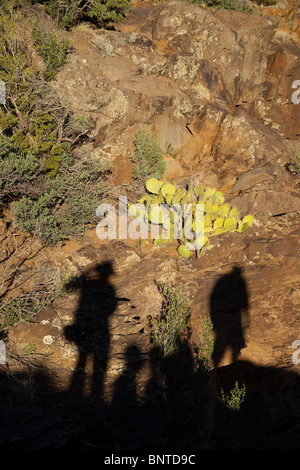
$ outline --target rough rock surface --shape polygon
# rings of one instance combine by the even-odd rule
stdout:
[[[98,240],[95,232],[37,255],[37,260],[48,258],[57,269],[63,268],[78,279],[71,291],[59,297],[29,323],[18,323],[7,333],[8,365],[1,368],[1,388],[8,391],[1,407],[2,425],[0,439],[3,448],[43,449],[47,448],[132,449],[271,448],[298,448],[300,433],[299,364],[293,360],[294,342],[299,339],[300,307],[299,235],[300,231],[299,176],[288,170],[292,148],[299,149],[299,107],[290,105],[290,79],[299,77],[299,31],[295,6],[292,27],[285,43],[280,34],[285,23],[276,16],[259,16],[223,10],[214,13],[204,7],[176,1],[156,4],[142,4],[114,31],[98,31],[91,28],[76,28],[68,34],[73,41],[74,53],[54,84],[63,98],[70,101],[74,110],[89,117],[95,122],[94,143],[86,145],[86,151],[103,158],[112,157],[112,170],[116,185],[132,181],[129,157],[133,150],[132,141],[141,124],[145,123],[166,147],[168,143],[181,152],[176,160],[168,159],[168,175],[175,183],[184,184],[190,180],[222,189],[227,199],[245,214],[251,212],[256,218],[255,224],[244,234],[231,233],[216,239],[213,249],[202,258],[179,259],[175,245],[142,252],[133,240],[106,242]],[[162,302],[155,281],[182,283],[191,308],[191,329],[188,340],[162,371],[153,352],[148,318],[159,314]],[[195,367],[194,342],[197,346],[204,322],[209,317],[214,325],[214,372],[209,378]],[[225,412],[215,399],[221,388],[230,391],[237,381],[246,386],[246,398],[239,414]],[[0,226],[2,244],[6,240],[9,229],[3,220]],[[34,354],[26,353],[30,344],[35,346]]]
[[[85,150],[93,155],[114,160],[114,180],[117,185],[132,179],[132,164],[129,158],[133,151],[133,140],[141,125],[146,124],[166,150],[169,144],[180,153],[176,159],[168,158],[166,177],[174,178],[198,175],[198,180],[207,185],[212,185],[224,191],[232,188],[239,178],[258,168],[263,170],[258,180],[251,180],[258,192],[262,183],[276,193],[275,200],[256,206],[256,215],[283,213],[286,209],[286,204],[280,193],[292,184],[288,173],[282,170],[290,161],[291,148],[298,148],[299,106],[292,103],[292,84],[299,74],[299,43],[285,44],[276,39],[276,28],[279,24],[278,17],[253,15],[227,10],[213,12],[206,8],[181,2],[173,1],[156,5],[146,4],[134,10],[132,15],[114,31],[74,30],[70,35],[75,51],[55,84],[62,97],[70,103],[75,111],[85,115],[95,123],[94,143],[87,145]],[[289,207],[297,210],[298,201],[289,189]]]

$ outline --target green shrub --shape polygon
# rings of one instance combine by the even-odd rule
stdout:
[[[223,405],[230,411],[235,412],[239,411],[241,405],[245,398],[246,392],[246,388],[244,383],[240,389],[238,382],[236,382],[235,385],[234,389],[231,390],[227,393],[226,394],[222,388],[221,391],[221,395],[220,400]]]
[[[165,172],[166,166],[163,156],[163,151],[158,141],[152,138],[152,134],[146,130],[146,129],[143,125],[137,133],[134,141],[135,151],[134,155],[131,156],[131,160],[134,164],[133,169],[133,175],[135,179],[139,180],[143,183],[145,179],[151,177],[162,178]]]
[[[0,79],[6,84],[6,103],[0,107],[0,202],[10,206],[16,227],[26,232],[37,234],[46,245],[52,245],[74,234],[81,234],[86,224],[93,223],[97,207],[103,194],[103,182],[106,170],[98,162],[77,160],[72,155],[71,150],[85,138],[91,128],[83,116],[75,116],[61,104],[57,94],[50,84],[39,77],[29,65],[17,39],[15,24],[15,14],[13,10],[8,10],[0,5]],[[37,44],[48,59],[50,69],[54,70],[62,61],[58,50],[61,45],[64,57],[65,43],[58,43],[54,37],[45,37],[36,25],[34,32]]]
[[[95,23],[100,27],[107,27],[112,22],[119,22],[123,20],[126,14],[131,8],[131,4],[130,0],[66,0],[63,2],[60,0],[46,0],[43,4],[47,13],[51,16],[56,23],[56,26],[68,29],[81,21],[91,21]],[[33,3],[40,3],[42,2],[36,1]]]
[[[11,300],[0,307],[0,326],[2,331],[4,331],[11,327],[20,321],[28,322],[32,317],[34,315],[40,311],[45,306],[44,302],[39,302],[34,304],[31,299],[17,297]]]
[[[210,362],[214,347],[213,330],[213,325],[210,317],[206,320],[201,320],[201,331],[199,335],[199,345],[195,343],[193,345],[197,364],[200,369],[209,370],[210,368]]]
[[[15,13],[11,11],[7,12],[4,7],[0,7],[0,79],[5,83],[6,91],[6,104],[0,106],[0,126],[1,136],[10,136],[14,146],[24,155],[30,152],[46,160],[52,150],[51,159],[53,155],[52,147],[56,146],[56,158],[59,149],[63,152],[59,146],[67,139],[68,142],[71,136],[69,130],[70,112],[62,106],[56,92],[46,81],[41,79],[31,67],[17,37],[15,25]],[[49,63],[54,66],[52,58]],[[53,54],[59,57],[59,53]]]
[[[59,169],[55,168],[55,177],[49,177],[52,173],[45,172],[43,166],[37,157],[29,152],[23,156],[14,148],[4,155],[5,149],[12,145],[10,138],[0,140],[0,202],[9,203],[13,217],[15,227],[32,234],[39,236],[46,245],[53,245],[69,236],[83,233],[85,225],[92,224],[95,219],[96,209],[103,195],[104,187],[103,181],[106,169],[96,161],[82,162],[75,162],[71,157],[66,155]]]
[[[208,7],[211,7],[217,9],[230,9],[247,13],[253,13],[253,10],[247,5],[241,1],[239,0],[192,0],[192,3],[199,3],[203,4]]]
[[[198,3],[203,4],[208,7],[219,9],[230,9],[247,13],[252,13],[255,11],[251,7],[241,0],[191,0],[192,3]],[[278,0],[250,0],[254,3],[261,5],[268,6],[276,4]]]
[[[11,138],[3,136],[0,140],[0,203],[8,203],[13,200],[21,197],[25,195],[37,196],[42,189],[38,186],[40,181],[39,174],[39,161],[36,155],[32,154],[30,151],[23,155],[21,154],[20,150],[15,147],[14,142]]]
[[[43,59],[46,67],[43,73],[45,80],[49,81],[55,79],[56,79],[58,69],[67,63],[67,58],[70,51],[70,43],[64,39],[59,39],[53,29],[48,34],[44,33],[37,22],[35,22],[32,29],[32,36],[34,40],[34,43],[37,48],[39,54]]]
[[[300,175],[300,154],[294,151],[292,154],[291,160],[291,164],[292,170],[295,174]]]
[[[33,267],[31,273],[31,277],[30,290],[22,293],[13,298],[1,299],[0,306],[0,332],[1,334],[20,321],[26,322],[30,322],[32,317],[48,306],[58,296],[63,295],[66,291],[66,284],[67,280],[64,274],[46,262]]]
[[[45,245],[54,245],[72,235],[82,234],[86,224],[91,224],[95,219],[96,210],[103,194],[103,184],[102,182],[104,169],[100,166],[98,162],[90,161],[88,164],[81,162],[62,168],[59,174],[52,180],[47,180],[43,183],[47,186],[47,191],[38,198],[23,197],[22,199],[12,203],[11,208],[15,226],[26,232],[33,233],[40,237]]]
[[[276,4],[278,0],[250,0],[254,3],[256,3],[260,5],[269,6],[274,5]]]
[[[189,305],[187,300],[183,293],[183,286],[176,287],[172,284],[170,285],[160,282],[156,284],[163,297],[162,307],[159,318],[155,318],[151,319],[151,334],[153,342],[159,352],[160,356],[165,359],[175,353],[179,346],[179,341],[181,336],[188,326],[190,311]]]

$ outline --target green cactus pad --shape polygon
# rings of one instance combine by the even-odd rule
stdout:
[[[229,208],[229,204],[225,203],[221,205],[219,209],[219,216],[222,217],[226,217],[228,215],[230,207]]]
[[[208,200],[207,200],[204,205],[204,212],[209,214],[213,213],[214,209],[214,206],[212,202]]]
[[[146,188],[150,193],[155,194],[159,194],[160,188],[160,184],[159,180],[155,178],[150,178],[146,183]]]
[[[200,185],[198,185],[198,186],[194,188],[194,194],[195,194],[198,199],[200,195],[203,195],[204,191],[203,187]]]
[[[227,217],[224,222],[224,223],[223,227],[225,231],[229,231],[237,229],[236,228],[236,220],[230,217]]]
[[[218,217],[220,218],[218,218],[214,221],[213,226],[214,230],[216,230],[218,228],[222,228],[224,223],[224,218]]]
[[[225,199],[221,191],[217,191],[215,194],[215,200],[216,204],[222,205],[224,203]]]
[[[136,205],[132,204],[128,205],[128,215],[131,217],[136,217],[138,212]]]
[[[236,232],[241,233],[243,230],[244,225],[242,221],[240,221],[239,220],[238,225],[236,229]]]
[[[172,195],[168,194],[165,198],[165,202],[170,206],[172,205],[172,199],[173,199]]]
[[[242,221],[245,225],[246,223],[249,228],[253,223],[254,221],[254,217],[251,215],[245,215],[247,216],[243,217]]]
[[[193,251],[186,249],[185,245],[181,245],[178,247],[178,251],[179,255],[185,258],[187,258],[191,256],[192,256],[193,252]]]
[[[164,197],[166,197],[168,195],[173,196],[175,193],[176,189],[173,185],[169,183],[165,183],[161,188],[161,192]]]
[[[240,222],[239,220],[238,226],[236,230],[239,234],[240,233],[246,230],[252,225],[254,221],[254,217],[250,215],[246,215]]]
[[[215,194],[216,190],[213,188],[208,187],[207,189],[206,187],[205,194],[206,198],[209,198]]]
[[[230,211],[229,213],[229,217],[231,217],[235,219],[237,219],[239,216],[239,211],[237,207],[233,207]]]
[[[215,236],[220,235],[224,233],[225,233],[225,231],[223,227],[219,227],[221,228],[216,228],[213,233],[212,235],[214,236],[215,234]]]
[[[172,205],[179,204],[180,204],[181,200],[182,197],[180,193],[175,193],[175,194],[172,199]]]
[[[218,205],[214,205],[213,207],[213,211],[212,213],[213,217],[217,217],[219,213],[219,207]]]
[[[151,207],[151,211],[149,211],[148,218],[151,223],[156,224],[162,224],[166,216],[163,212],[161,208],[157,205]]]
[[[192,230],[197,234],[204,230],[204,224],[203,220],[198,219],[194,219],[192,223]]]
[[[204,216],[204,226],[206,227],[210,227],[212,226],[212,222],[211,215],[207,213]]]
[[[201,236],[197,237],[195,241],[192,243],[195,248],[197,249],[201,249],[209,242],[209,238],[208,237],[204,235],[203,237]]]

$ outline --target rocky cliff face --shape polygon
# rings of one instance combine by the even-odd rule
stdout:
[[[178,2],[169,2],[156,5],[146,4],[136,9],[131,16],[114,31],[73,31],[71,37],[75,51],[55,85],[63,97],[71,103],[74,111],[85,114],[95,122],[94,143],[86,146],[86,152],[104,157],[108,155],[114,160],[113,171],[116,184],[131,181],[131,163],[129,157],[133,151],[133,139],[141,125],[145,123],[166,149],[169,143],[179,154],[176,160],[167,157],[167,178],[191,177],[206,185],[212,185],[232,194],[255,187],[249,205],[255,205],[255,215],[274,215],[298,208],[298,199],[293,199],[293,191],[284,191],[292,184],[290,176],[284,169],[290,160],[290,146],[298,147],[299,108],[292,103],[292,84],[299,74],[298,44],[277,42],[276,29],[279,24],[278,18],[222,10],[214,12],[202,7]],[[262,187],[275,192],[267,204],[260,192]]]
[[[133,240],[101,242],[93,231],[52,250],[43,248],[34,260],[45,259],[77,276],[79,281],[70,294],[58,298],[29,324],[20,323],[10,329],[7,341],[11,356],[3,372],[3,387],[11,387],[6,378],[8,372],[24,393],[26,379],[34,389],[33,402],[23,402],[17,392],[6,400],[2,415],[7,427],[0,434],[4,447],[42,448],[86,446],[110,449],[126,449],[173,446],[184,448],[254,448],[296,448],[299,437],[299,365],[292,360],[294,341],[299,339],[300,304],[299,289],[299,176],[291,170],[292,151],[300,152],[299,129],[300,106],[291,102],[292,83],[300,78],[299,5],[286,1],[279,2],[276,8],[257,8],[263,15],[253,15],[227,10],[212,11],[200,6],[178,1],[137,5],[125,21],[110,32],[79,26],[67,34],[75,49],[54,85],[63,100],[67,100],[73,109],[94,122],[93,141],[83,146],[82,150],[101,159],[111,158],[112,183],[122,192],[122,184],[132,182],[133,139],[141,125],[145,123],[166,149],[169,144],[179,152],[176,160],[166,155],[167,169],[166,178],[181,186],[190,180],[222,190],[227,199],[243,213],[252,213],[257,221],[245,234],[230,233],[219,238],[210,252],[200,259],[180,260],[173,246],[142,253]],[[162,300],[154,281],[182,283],[191,308],[191,333],[188,344],[169,366],[172,373],[165,373],[152,355],[148,317],[159,313]],[[192,343],[198,344],[203,319],[213,318],[216,363],[214,378],[200,377],[200,387],[194,387],[200,375],[195,373]],[[221,387],[232,389],[236,380],[246,385],[246,400],[239,416],[231,416],[234,425],[227,436],[227,420],[212,404]],[[30,362],[23,352],[28,344],[34,344],[36,353],[48,359],[44,365]],[[22,264],[32,269],[32,262],[21,257]],[[10,230],[3,226],[3,241]]]

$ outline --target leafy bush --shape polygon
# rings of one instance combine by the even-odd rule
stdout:
[[[17,40],[14,11],[0,7],[0,79],[6,84],[6,102],[0,106],[0,202],[11,207],[15,226],[27,232],[38,234],[45,244],[52,245],[72,234],[81,234],[85,224],[92,222],[103,191],[103,182],[106,171],[98,162],[77,160],[72,155],[71,150],[85,138],[91,127],[82,116],[74,116],[66,107],[62,106],[57,94],[50,84],[38,77],[29,64]],[[38,43],[44,46],[44,42],[39,43],[41,30],[36,28],[35,32]],[[52,71],[54,64],[52,57],[49,62]]]
[[[28,321],[45,306],[44,302],[39,302],[34,305],[32,299],[22,298],[16,298],[12,299],[0,307],[0,322],[1,330],[4,331],[11,327],[20,321]]]
[[[15,298],[1,299],[0,308],[0,335],[19,321],[29,322],[33,316],[49,305],[55,298],[65,293],[66,280],[63,274],[55,269],[47,263],[42,263],[32,269],[31,276],[31,287],[29,291],[19,294]]]
[[[292,153],[291,162],[292,170],[295,174],[300,175],[300,154],[296,152],[294,152]]]
[[[210,316],[206,321],[202,320],[201,329],[199,336],[199,346],[195,342],[193,345],[197,363],[200,369],[209,370],[210,368],[210,362],[214,347],[213,330],[213,326]]]
[[[217,9],[230,9],[247,13],[253,13],[253,11],[246,3],[241,0],[187,0],[192,2],[193,3],[199,3],[208,7],[209,7]]]
[[[127,12],[130,11],[131,4],[130,0],[66,0],[63,2],[60,0],[46,0],[43,4],[47,13],[51,16],[56,23],[56,26],[68,29],[83,20],[87,20],[95,22],[99,27],[107,27],[110,22],[119,22],[123,20]],[[38,1],[34,1],[34,3],[42,3]]]
[[[68,114],[65,108],[60,105],[56,92],[45,82],[39,78],[27,62],[26,55],[18,44],[13,12],[7,13],[1,7],[0,12],[0,78],[6,85],[6,103],[0,107],[0,126],[2,138],[10,137],[16,152],[19,151],[21,155],[26,155],[29,151],[39,157],[46,157],[54,145],[61,144],[64,124]],[[1,146],[5,144],[1,137]]]
[[[159,318],[153,318],[151,321],[151,332],[153,342],[162,358],[164,359],[175,353],[179,345],[179,341],[182,334],[187,328],[190,312],[189,304],[186,298],[183,294],[183,286],[175,287],[174,285],[170,285],[160,282],[157,284],[159,291],[163,294],[163,299],[161,311]]]
[[[208,7],[219,9],[230,9],[247,13],[253,13],[254,11],[247,3],[242,0],[190,0],[194,3],[199,3],[203,4]],[[252,0],[252,2],[261,5],[267,6],[276,4],[278,0]]]
[[[223,405],[229,410],[233,412],[235,412],[239,411],[241,405],[245,398],[246,392],[246,388],[244,383],[240,389],[238,382],[236,382],[235,385],[234,389],[230,390],[231,391],[227,393],[226,394],[222,388],[221,391],[221,395],[220,400]]]
[[[143,183],[145,179],[151,177],[162,178],[165,172],[166,166],[164,161],[162,149],[158,141],[152,138],[152,134],[146,130],[146,129],[143,125],[137,133],[134,141],[135,149],[135,154],[131,156],[131,160],[134,164],[133,169],[133,175],[135,179],[139,180]]]
[[[102,196],[103,192],[102,176],[105,171],[97,162],[91,161],[87,163],[82,162],[74,163],[63,170],[58,174],[54,180],[44,182],[47,187],[47,192],[43,193],[38,198],[24,197],[20,200],[13,202],[11,208],[15,226],[26,232],[33,233],[40,237],[45,245],[53,245],[65,239],[70,235],[82,234],[84,230],[85,225],[91,223],[95,220],[96,209]]]
[[[43,73],[44,77],[46,81],[52,80],[56,78],[57,70],[61,67],[67,63],[67,57],[70,51],[70,43],[64,39],[59,39],[53,29],[48,34],[44,33],[37,22],[35,22],[32,29],[32,36],[34,40],[34,43],[37,48],[39,54],[43,59],[45,63],[46,67]]]
[[[260,5],[269,6],[274,5],[276,4],[278,0],[253,0],[251,1]]]
[[[0,142],[0,202],[7,202],[12,199],[19,197],[27,193],[32,194],[33,183],[38,177],[38,169],[39,165],[37,157],[29,152],[23,156],[15,150],[12,140],[8,138],[3,138]]]

